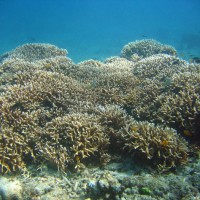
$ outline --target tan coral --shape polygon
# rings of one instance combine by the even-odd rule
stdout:
[[[131,114],[135,119],[142,120],[153,120],[155,117],[156,109],[160,106],[160,102],[158,100],[155,104],[155,99],[156,101],[157,97],[162,95],[163,93],[163,85],[160,81],[156,80],[149,79],[146,79],[142,80],[124,96],[124,104]]]
[[[167,169],[187,162],[188,152],[187,142],[177,134],[175,130],[167,128],[163,128],[147,122],[136,122],[132,121],[124,127],[119,131],[119,136],[120,140],[124,142],[124,149],[126,149],[133,154],[141,156],[146,159],[152,160],[151,162],[160,168]]]
[[[157,79],[161,81],[164,81],[164,79],[169,78],[175,73],[179,72],[183,72],[187,70],[189,70],[189,66],[187,62],[182,60],[177,57],[169,55],[163,54],[156,54],[158,55],[153,55],[143,59],[135,63],[132,70],[133,74],[134,74],[138,77],[142,78],[146,78]]]
[[[143,39],[145,40],[140,40],[126,44],[123,48],[121,52],[122,57],[126,58],[130,60],[131,60],[133,55],[136,54],[139,56],[144,58],[147,57],[157,54],[161,53],[163,54],[176,55],[176,51],[172,46],[166,45],[160,43],[155,40],[151,39]]]
[[[199,133],[198,126],[199,128],[200,105],[200,75],[197,73],[192,73],[186,72],[188,73],[184,73],[176,74],[172,77],[172,81],[169,90],[168,94],[161,99],[162,103],[160,107],[157,112],[157,117],[158,121],[162,121],[162,122],[175,128],[183,134],[187,132],[184,131],[188,131],[191,137],[199,138]],[[185,134],[185,136],[189,136],[189,135]]]
[[[5,54],[7,55],[3,56],[7,59],[14,58],[18,58],[22,59],[26,61],[32,62],[43,59],[48,58],[50,58],[58,56],[66,56],[67,52],[68,51],[64,49],[60,49],[54,45],[43,43],[29,43],[18,47],[15,49]]]
[[[65,157],[69,157],[67,159],[57,161],[53,161],[61,164],[57,165],[63,170],[67,170],[62,166],[71,166],[79,169],[86,158],[93,156],[98,158],[106,154],[107,148],[109,141],[105,134],[104,135],[103,129],[100,124],[98,124],[97,120],[94,115],[80,114],[70,114],[63,117],[59,117],[46,124],[45,133],[41,133],[41,145],[38,147],[42,153],[41,156],[48,160],[49,158],[48,152],[53,151],[57,152],[57,159],[61,159],[60,154],[61,148],[66,148],[65,153]],[[47,143],[49,147],[41,146],[46,143]]]

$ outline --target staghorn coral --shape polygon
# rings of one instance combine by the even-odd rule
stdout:
[[[32,62],[43,59],[50,58],[58,56],[66,56],[67,52],[67,50],[63,49],[59,49],[59,48],[53,45],[44,43],[28,43],[30,44],[25,44],[21,46],[20,46],[13,50],[1,56],[2,57],[5,59],[16,58],[22,59],[26,61]],[[2,58],[1,60],[3,60]]]
[[[174,128],[180,132],[189,131],[197,137],[200,125],[199,102],[199,64],[189,64],[171,55],[161,54],[155,55],[145,58],[143,56],[134,54],[131,61],[124,58],[114,57],[102,62],[90,60],[76,64],[64,56],[64,51],[58,51],[50,46],[25,45],[4,57],[0,65],[0,81],[1,85],[0,92],[0,165],[1,173],[19,170],[26,170],[26,165],[33,161],[40,163],[45,160],[56,166],[61,171],[80,169],[86,164],[94,162],[104,165],[110,161],[110,153],[119,154],[130,152],[136,155],[141,155],[156,165],[164,168],[176,166],[187,161],[187,144],[174,130],[142,122],[135,122],[131,117],[138,120],[146,120]],[[37,53],[41,51],[41,57]],[[33,58],[28,58],[33,54]]]
[[[117,130],[124,126],[126,124],[126,120],[129,119],[129,118],[126,112],[122,108],[118,106],[113,104],[109,105],[103,106],[100,105],[96,107],[96,114],[100,115],[99,116],[99,120],[102,125],[107,127],[113,129]]]
[[[34,74],[35,71],[40,70],[52,72],[54,72],[68,76],[68,75],[72,75],[69,71],[75,67],[75,65],[69,58],[62,56],[57,56],[55,57],[54,57],[38,60],[34,62],[30,62],[23,59],[15,58],[10,58],[5,60],[5,61],[0,64],[0,93],[4,90],[6,90],[6,86],[16,84],[17,82],[18,75],[30,73]]]
[[[0,173],[4,174],[5,173],[12,172],[18,170],[25,170],[26,168],[24,161],[24,157],[27,155],[31,155],[32,153],[27,141],[26,141],[25,137],[14,131],[10,128],[6,127],[8,128],[1,128],[0,133]]]
[[[24,59],[15,58],[6,59],[1,65],[0,63],[0,93],[4,91],[6,91],[6,87],[10,85],[16,84],[17,77],[21,72],[21,74],[39,69],[41,67],[35,64],[36,63],[32,63],[22,60]]]
[[[166,78],[170,78],[174,73],[181,72],[188,70],[188,64],[187,62],[182,60],[177,57],[169,55],[163,54],[156,54],[158,55],[153,55],[143,59],[137,62],[133,65],[133,71],[132,69],[133,74],[140,78],[148,78],[157,79],[161,81],[165,80]]]
[[[76,101],[82,90],[76,82],[72,79],[56,73],[40,71],[36,71],[33,73],[28,73],[20,74],[17,79],[18,84],[8,87],[6,92],[0,96],[0,125],[1,123],[0,132],[1,139],[0,148],[0,167],[2,173],[10,171],[25,169],[26,167],[27,158],[31,156],[33,161],[37,152],[35,146],[39,139],[38,136],[44,126],[55,117],[62,116],[68,111],[68,107],[72,106],[76,107]],[[81,100],[83,100],[81,95]]]
[[[175,130],[167,128],[163,128],[160,126],[156,126],[153,124],[146,122],[136,122],[132,120],[124,127],[119,131],[118,136],[120,141],[124,146],[123,148],[135,155],[141,156],[146,159],[151,160],[151,164],[152,163],[161,169],[161,168],[165,169],[177,166],[178,165],[183,164],[187,162],[188,155],[188,151],[187,142],[177,134]]]
[[[108,136],[110,144],[109,145],[109,152],[114,153],[120,153],[121,149],[119,148],[118,135],[118,131],[127,124],[127,121],[129,121],[131,117],[127,114],[125,110],[124,110],[119,106],[112,104],[110,105],[103,106],[101,105],[97,106],[95,112],[99,119],[100,124],[103,126],[105,134]]]
[[[50,122],[46,124],[45,131],[40,134],[41,141],[37,147],[39,150],[41,158],[46,158],[44,159],[50,160],[57,165],[60,169],[64,171],[68,167],[72,166],[76,169],[81,168],[83,163],[86,158],[93,156],[101,159],[102,156],[106,156],[107,147],[109,143],[108,138],[103,132],[103,128],[98,122],[95,116],[86,114],[78,114],[69,114],[65,116],[56,118]],[[46,144],[45,146],[42,144]]]
[[[184,73],[175,74],[172,78],[171,84],[168,93],[160,99],[162,103],[159,108],[156,115],[157,119],[163,123],[175,128],[183,133],[187,133],[184,131],[188,131],[188,134],[184,134],[187,136],[194,137],[198,139],[199,137],[199,129],[198,129],[200,122],[199,123],[200,107],[200,73],[194,73],[186,72]]]
[[[156,100],[158,96],[162,96],[164,94],[165,86],[160,81],[156,80],[148,79],[144,79],[127,93],[124,97],[123,99],[125,103],[124,102],[124,106],[126,109],[135,119],[140,120],[144,120],[153,121],[155,118],[156,111],[159,106],[160,106],[160,102],[158,100],[155,104],[155,100]]]
[[[160,43],[155,40],[149,39],[144,39],[146,40],[141,40],[129,43],[124,46],[121,52],[121,56],[129,60],[131,60],[135,61],[135,54],[136,54],[140,57],[144,58],[157,54],[163,54],[176,55],[176,51],[172,46],[166,45]]]
[[[25,161],[27,157],[29,161],[30,160],[34,160],[35,156],[32,148],[33,148],[37,139],[35,136],[37,132],[37,128],[38,114],[36,111],[29,111],[25,112],[25,111],[19,109],[11,99],[9,99],[9,95],[6,97],[0,97],[0,125],[1,123],[0,130],[0,172],[3,173],[12,172],[18,170],[26,171],[26,166]]]
[[[199,69],[198,65],[190,65],[183,61],[175,57],[167,55],[159,55],[152,56],[144,59],[134,64],[133,72],[135,76],[140,77],[140,82],[125,95],[123,100],[127,110],[131,113],[133,117],[139,120],[147,120],[151,122],[162,123],[169,125],[177,130],[182,132],[185,130],[192,130],[192,126],[199,122],[192,122],[197,121],[195,116],[198,116],[198,111],[199,85]],[[185,121],[185,126],[181,125],[181,121]],[[186,113],[190,111],[190,114]],[[193,104],[189,102],[193,102]],[[186,110],[190,110],[186,112]]]
[[[118,105],[122,105],[124,104],[123,97],[128,93],[131,88],[135,87],[140,81],[137,77],[132,74],[131,73],[131,67],[132,67],[131,63],[127,62],[124,60],[115,59],[112,62],[106,63],[102,67],[102,73],[97,77],[93,80],[92,88],[92,89],[95,93],[97,96],[97,100],[99,104],[103,104],[104,105],[108,104],[112,104],[114,103]]]
[[[48,58],[40,60],[39,60],[34,63],[39,66],[40,66],[41,70],[52,72],[54,72],[75,78],[72,75],[71,70],[72,72],[74,68],[77,68],[75,64],[72,61],[72,60],[66,57],[62,56],[58,56],[54,57]]]
[[[98,107],[99,115],[99,119],[101,123],[105,129],[105,133],[109,136],[110,142],[110,151],[113,153],[119,152],[123,149],[129,152],[134,155],[141,156],[146,159],[151,160],[151,164],[152,163],[161,169],[167,169],[187,162],[188,152],[187,143],[182,137],[178,135],[174,129],[166,128],[159,126],[155,126],[154,124],[146,122],[137,122],[132,118],[121,108],[117,106],[113,105],[108,105],[104,107]]]
[[[60,109],[64,112],[68,112],[69,107],[76,107],[76,102],[84,100],[82,94],[85,93],[84,89],[78,82],[73,79],[68,77],[61,74],[49,72],[41,71],[35,71],[34,74],[20,74],[17,81],[20,85],[13,86],[12,90],[16,89],[17,90],[12,98],[18,100],[22,105],[24,109],[39,109],[43,108],[49,111],[56,111],[55,114]]]
[[[200,106],[199,99],[200,93],[199,95],[200,88],[199,84],[200,80],[199,78],[199,74],[194,72],[185,72],[174,74],[167,82],[162,82],[158,80],[145,79],[141,84],[131,90],[124,98],[126,108],[132,115],[135,119],[140,120],[145,120],[156,123],[160,124],[164,124],[170,127],[175,129],[183,134],[187,132],[186,136],[189,134],[191,138],[198,138],[199,133],[198,129],[199,125],[199,114]]]
[[[89,100],[95,103],[93,104],[102,104],[104,105],[108,103],[114,103],[121,104],[123,95],[129,90],[129,88],[135,85],[135,83],[139,81],[135,76],[131,74],[131,68],[133,64],[125,59],[121,58],[113,58],[113,59],[104,63],[97,61],[89,60],[82,62],[75,66],[72,66],[66,69],[65,73],[77,80],[84,86],[85,90],[90,91],[90,97],[93,96],[93,98]]]

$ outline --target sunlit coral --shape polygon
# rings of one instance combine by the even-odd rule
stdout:
[[[143,39],[145,40],[140,40],[126,44],[123,48],[121,52],[121,56],[128,59],[128,60],[132,60],[132,56],[135,54],[143,58],[148,57],[152,55],[159,54],[159,53],[172,55],[176,55],[176,51],[172,46],[166,45],[160,43],[155,40],[151,39]]]

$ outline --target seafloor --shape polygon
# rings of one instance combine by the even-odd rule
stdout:
[[[49,44],[25,44],[0,56],[0,200],[49,200],[53,199],[98,200],[106,199],[111,200],[151,200],[155,199],[178,200],[195,200],[200,199],[200,98],[200,69],[199,58],[193,58],[189,61],[183,60],[177,56],[177,52],[174,48],[150,39],[130,43],[124,46],[119,56],[109,58],[102,62],[95,60],[87,60],[76,64],[66,56],[68,51]]]

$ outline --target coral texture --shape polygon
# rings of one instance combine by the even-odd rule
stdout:
[[[102,156],[107,151],[107,147],[109,143],[108,139],[103,131],[103,128],[98,124],[96,119],[94,115],[78,114],[70,114],[61,118],[61,117],[56,118],[50,122],[46,124],[45,131],[40,134],[41,139],[37,147],[39,150],[41,158],[45,158],[55,163],[61,170],[65,170],[67,166],[75,165],[75,169],[80,168],[83,160],[89,157],[94,156]],[[47,144],[44,147],[43,144]]]
[[[60,49],[54,45],[41,43],[31,43],[29,44],[25,44],[21,46],[20,46],[13,50],[7,53],[3,56],[4,59],[17,58],[22,59],[26,61],[32,62],[43,59],[48,58],[59,56],[66,56],[67,52],[65,49]]]
[[[121,52],[121,56],[128,59],[129,60],[135,60],[135,54],[138,56],[143,58],[148,57],[152,55],[159,54],[159,53],[172,55],[176,55],[176,51],[172,46],[166,45],[160,43],[155,40],[151,39],[143,39],[145,40],[140,40],[126,44],[123,48]]]
[[[185,140],[180,137],[176,132],[176,131],[168,128],[164,128],[145,122],[140,122],[140,123],[132,121],[120,130],[118,134],[120,139],[124,144],[124,148],[136,155],[142,156],[147,159],[152,160],[152,163],[159,167],[164,169],[174,167],[180,164],[187,163],[188,153],[187,144]]]
[[[123,48],[123,58],[117,57],[112,57],[102,62],[93,60],[89,60],[76,64],[65,56],[67,51],[48,44],[26,44],[10,52],[1,59],[0,70],[0,173],[6,173],[20,170],[25,171],[30,163],[40,164],[44,162],[57,167],[60,171],[79,170],[88,165],[95,164],[103,167],[112,159],[112,155],[125,156],[135,155],[139,156],[160,168],[168,169],[186,163],[188,158],[188,144],[182,137],[199,139],[200,120],[199,81],[200,64],[190,64],[174,56],[176,51],[170,46],[163,45],[153,40],[145,40],[129,44]]]

